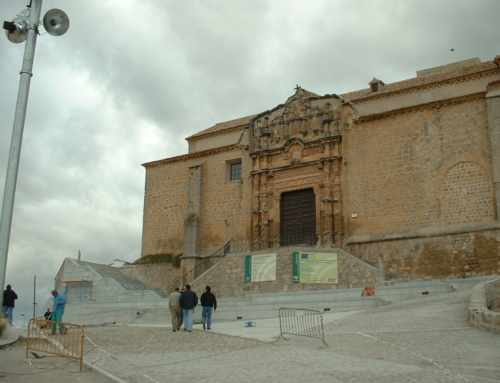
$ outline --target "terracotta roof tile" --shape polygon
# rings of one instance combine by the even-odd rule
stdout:
[[[186,140],[190,140],[190,139],[225,130],[241,126],[244,126],[248,124],[252,118],[258,115],[252,115],[250,116],[244,117],[224,122],[220,123],[186,138]]]
[[[342,96],[351,101],[357,101],[366,99],[380,95],[401,91],[422,86],[427,86],[431,84],[480,73],[498,69],[494,61],[489,61],[483,63],[460,68],[442,72],[409,79],[397,82],[386,84],[385,85],[383,90],[376,92],[371,92],[370,88],[360,90],[344,94]]]

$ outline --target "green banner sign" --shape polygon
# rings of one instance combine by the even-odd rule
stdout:
[[[245,259],[245,283],[252,282],[272,281],[276,280],[276,252],[271,254],[265,254],[246,256]]]
[[[317,253],[293,252],[293,274],[292,281],[295,283],[338,283],[338,272],[337,253]]]

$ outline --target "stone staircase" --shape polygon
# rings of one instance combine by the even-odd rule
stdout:
[[[171,326],[171,315],[170,310],[166,307],[155,307],[150,309],[139,310],[138,314],[130,324],[130,325],[147,326]]]

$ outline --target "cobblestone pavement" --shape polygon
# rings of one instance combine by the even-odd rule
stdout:
[[[80,373],[79,361],[72,359],[60,357],[49,357],[38,359],[29,354],[29,359],[25,361],[26,355],[26,341],[21,339],[10,346],[0,349],[0,382],[5,383],[66,383],[70,382],[89,383],[110,383],[107,378],[91,370],[85,366]]]
[[[112,374],[128,382],[240,382],[341,382],[345,383],[382,382],[434,382],[439,383],[466,382],[485,383],[500,382],[500,335],[481,331],[469,326],[467,308],[470,294],[469,290],[393,304],[356,313],[334,323],[324,321],[325,340],[329,347],[320,347],[321,340],[291,335],[289,341],[282,340],[269,342],[220,334],[215,331],[225,325],[221,322],[212,324],[213,331],[193,330],[192,334],[184,331],[173,333],[170,327],[87,327],[86,334],[99,348],[87,342],[86,359],[95,361]],[[280,333],[276,328],[276,339]]]

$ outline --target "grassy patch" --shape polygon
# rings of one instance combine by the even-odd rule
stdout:
[[[134,264],[155,263],[164,263],[171,262],[173,266],[180,267],[180,258],[183,254],[175,255],[174,255],[170,253],[166,253],[162,254],[150,254],[143,257],[142,257],[134,262]]]

